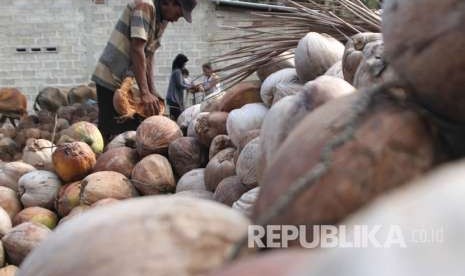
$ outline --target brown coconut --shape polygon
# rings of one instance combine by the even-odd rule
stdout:
[[[205,167],[208,161],[207,158],[207,149],[202,146],[196,138],[190,137],[181,137],[173,141],[169,146],[169,160],[171,164],[176,175],[181,176],[190,171],[194,169],[199,168]]]
[[[260,140],[259,136],[248,143],[246,145],[242,150],[239,155],[236,165],[236,174],[241,182],[246,186],[252,188],[258,185],[257,173],[257,169],[259,158],[261,154]]]
[[[76,106],[63,106],[58,110],[57,114],[59,118],[61,118],[65,119],[69,122],[71,122],[72,121],[74,112],[78,109],[77,108]]]
[[[60,217],[67,216],[72,209],[80,205],[80,198],[81,182],[77,181],[62,186],[60,187],[55,203],[55,209]]]
[[[45,275],[49,276],[64,275],[72,276],[77,275],[132,275],[136,270],[138,275],[204,275],[224,263],[234,243],[247,233],[249,221],[229,208],[213,201],[172,196],[158,196],[125,201],[111,206],[94,209],[85,214],[62,225],[24,262],[21,268],[23,276],[34,275]],[[67,248],[65,256],[58,248]],[[64,258],[62,262],[49,262],[60,258]],[[83,252],[92,252],[92,254],[83,254]],[[120,226],[124,220],[124,227]]]
[[[142,159],[134,168],[131,179],[138,191],[143,195],[152,195],[175,192],[176,184],[172,168],[167,158],[158,154],[152,154]]]
[[[80,142],[72,142],[59,146],[52,155],[52,159],[56,172],[64,182],[68,182],[80,180],[92,171],[96,163],[96,158],[94,153],[90,147],[86,143]]]
[[[46,87],[39,92],[35,100],[34,108],[37,112],[39,109],[54,113],[57,112],[60,107],[68,105],[67,95],[59,89],[54,87]]]
[[[3,137],[3,139],[0,135],[0,159],[4,161],[13,161],[16,154],[19,149],[19,148],[16,142],[12,139],[8,137]]]
[[[29,222],[27,222],[14,227],[2,238],[3,247],[4,246],[9,263],[16,265],[20,265],[27,256],[32,251],[51,233],[50,229],[40,224]]]
[[[27,99],[25,95],[15,88],[0,88],[0,113],[5,114],[18,115],[21,117],[27,116]]]
[[[36,115],[32,114],[31,114],[21,119],[18,125],[17,130],[21,130],[31,128],[36,128],[40,126],[39,118]]]
[[[128,131],[120,134],[115,137],[111,142],[107,144],[105,150],[107,151],[114,148],[123,147],[127,147],[135,149],[136,147],[136,131]]]
[[[96,154],[103,152],[104,146],[104,141],[102,135],[97,126],[92,123],[85,121],[80,121],[75,123],[65,130],[61,132],[59,141],[56,143],[59,145],[66,143],[73,142],[77,141],[84,142],[89,145]]]
[[[8,265],[0,269],[0,276],[16,276],[19,270],[17,266],[12,265]]]
[[[22,206],[20,201],[17,196],[17,193],[13,190],[7,187],[1,186],[0,187],[0,207],[1,207],[7,212],[11,219],[22,209]]]
[[[55,228],[57,224],[58,220],[57,215],[53,212],[47,209],[40,207],[29,207],[24,209],[15,216],[13,220],[13,225],[16,226],[25,222],[32,222],[41,224],[51,229]]]
[[[54,169],[52,159],[52,155],[55,149],[55,145],[51,142],[47,140],[43,139],[33,139],[27,141],[25,148],[23,150],[22,160],[40,170],[44,170],[53,171]]]
[[[136,145],[138,154],[142,157],[155,153],[162,154],[167,154],[169,144],[178,138],[182,137],[182,133],[178,125],[173,121],[166,117],[162,116],[153,116],[146,119],[141,123],[137,129],[136,138]]]
[[[288,68],[277,71],[266,78],[261,86],[260,91],[260,95],[263,102],[268,108],[275,102],[275,97],[278,89],[278,85],[281,84],[287,87],[291,85],[300,85],[300,81],[295,68]]]
[[[214,192],[219,183],[226,177],[231,176],[235,174],[235,165],[233,160],[235,149],[233,148],[228,148],[221,151],[210,160],[205,169],[205,185],[207,188],[207,190]]]
[[[235,109],[241,108],[243,106],[247,104],[254,103],[261,103],[260,91],[261,81],[244,81],[237,84],[228,90],[222,98],[219,104],[219,111],[225,112],[229,112]]]
[[[9,124],[4,124],[0,129],[0,134],[2,134],[6,137],[8,137],[14,139],[16,135],[16,128],[13,126]]]
[[[465,84],[465,55],[461,54],[465,46],[465,37],[463,33],[465,26],[465,13],[464,2],[460,0],[445,0],[441,1],[427,0],[416,0],[410,1],[391,0],[383,2],[382,27],[385,44],[385,54],[388,61],[399,75],[408,82],[413,89],[412,92],[421,103],[431,110],[451,120],[465,122],[465,99],[462,95]]]
[[[57,175],[51,172],[47,171],[37,170],[26,174],[21,177],[18,182],[18,194],[22,203],[24,207],[32,207],[37,206],[45,208],[52,210],[54,209],[54,202],[60,188],[62,184],[61,181]]]
[[[230,140],[229,136],[225,135],[217,135],[212,141],[210,145],[209,152],[209,160],[213,158],[218,152],[229,147],[234,147],[231,140]]]
[[[252,214],[253,210],[256,200],[257,200],[260,189],[260,187],[256,187],[244,193],[238,200],[233,203],[232,208],[240,212],[249,218]]]
[[[90,87],[86,85],[79,85],[79,86],[71,88],[67,94],[69,103],[71,105],[78,103],[85,103],[89,100],[97,100],[97,96],[95,88]]]
[[[117,147],[109,150],[100,155],[98,159],[94,168],[94,172],[103,171],[113,171],[118,172],[126,176],[126,177],[130,177],[133,169],[138,160],[138,158],[136,150],[126,147]]]
[[[12,221],[7,212],[1,207],[0,208],[0,238],[1,238],[5,235],[11,230],[12,226]]]
[[[17,192],[18,190],[18,181],[20,177],[29,172],[36,170],[34,167],[26,163],[19,161],[14,162],[6,163],[0,167],[0,186],[4,186],[9,188]]]
[[[209,147],[213,138],[219,135],[227,133],[226,128],[226,122],[228,117],[228,113],[224,112],[211,112],[207,113],[202,113],[198,115],[195,125],[195,131],[197,135],[196,136],[201,144],[207,147]]]
[[[382,40],[382,33],[366,33],[359,33],[352,36],[346,43],[343,57],[342,62],[342,67],[344,79],[351,84],[353,84],[355,74],[359,66],[363,59],[363,51],[366,45],[371,42],[378,41]]]
[[[218,185],[214,193],[213,198],[214,200],[229,206],[232,206],[234,202],[238,200],[242,195],[251,189],[245,185],[241,183],[239,176],[234,175],[223,179]]]
[[[431,132],[429,126],[423,117],[399,103],[380,95],[360,118],[352,139],[341,146],[330,155],[332,161],[329,170],[288,204],[281,214],[270,220],[268,224],[312,225],[337,223],[372,199],[386,191],[404,184],[431,169],[435,162],[435,138]],[[321,151],[328,142],[342,132],[353,109],[360,99],[360,94],[356,93],[327,103],[304,118],[283,143],[272,161],[267,167],[261,183],[261,190],[254,208],[254,218],[256,219],[263,214],[284,194],[295,181],[310,171],[319,162]],[[319,135],[307,135],[314,132]]]
[[[262,123],[267,113],[268,109],[262,104],[248,104],[239,109],[234,110],[231,112],[229,114],[226,126],[228,135],[235,146],[238,147],[240,142],[243,137],[248,131],[261,128]]]
[[[300,40],[295,51],[295,67],[300,80],[303,82],[308,82],[323,74],[335,63],[342,59],[344,51],[344,45],[329,35],[310,32]]]
[[[219,92],[213,93],[205,97],[201,103],[200,110],[200,112],[207,112],[220,111],[220,109],[222,105],[222,99],[226,94],[227,91],[225,91],[224,90]]]
[[[204,174],[205,169],[201,168],[203,169],[195,169],[188,172],[183,175],[179,180],[176,186],[176,193],[179,193],[184,191],[197,190],[205,191],[207,190],[205,185]]]
[[[96,172],[88,176],[81,181],[80,203],[84,205],[90,205],[102,199],[106,198],[125,199],[137,196],[139,195],[130,181],[130,180],[120,173],[108,171],[103,171],[99,172]]]
[[[286,51],[278,56],[271,59],[270,60],[270,61],[263,65],[258,68],[256,72],[259,79],[263,82],[264,82],[267,77],[276,72],[286,68],[295,68],[294,53],[290,51]]]

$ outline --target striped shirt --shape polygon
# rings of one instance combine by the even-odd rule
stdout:
[[[97,84],[113,91],[116,90],[127,75],[131,75],[130,42],[132,38],[138,38],[146,41],[145,52],[146,57],[152,55],[160,45],[160,39],[168,22],[162,22],[161,15],[157,10],[158,0],[132,0],[126,7],[117,23],[103,52],[99,60],[93,75],[92,80]]]

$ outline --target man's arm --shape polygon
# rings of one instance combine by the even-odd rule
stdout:
[[[149,90],[151,93],[159,98],[161,98],[159,94],[157,93],[153,80],[153,71],[154,59],[154,55],[153,53],[149,53],[146,58],[147,67],[146,74],[147,81]]]

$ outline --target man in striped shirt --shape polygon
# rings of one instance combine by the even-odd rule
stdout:
[[[192,22],[191,13],[197,4],[196,0],[131,0],[118,21],[98,62],[92,80],[96,83],[99,109],[99,129],[107,142],[112,136],[128,130],[135,130],[141,121],[134,118],[118,124],[115,118],[119,116],[113,106],[113,93],[120,85],[126,76],[134,76],[138,84],[141,94],[141,99],[147,111],[152,113],[161,99],[156,92],[153,81],[153,61],[154,53],[160,45],[160,39],[168,23],[177,21],[180,17],[184,17],[188,22]]]

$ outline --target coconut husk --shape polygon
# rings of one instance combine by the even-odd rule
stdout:
[[[70,105],[72,105],[78,103],[84,104],[90,100],[96,101],[97,99],[96,87],[90,87],[86,85],[79,85],[79,86],[71,88],[68,93],[67,96]]]
[[[207,158],[207,149],[202,146],[196,138],[190,137],[180,137],[171,143],[168,150],[169,160],[172,166],[174,171],[177,176],[181,176],[190,171],[194,169],[199,168],[205,167],[208,161]]]
[[[58,147],[52,155],[52,159],[54,166],[56,172],[64,182],[69,182],[76,181],[81,179],[90,173],[93,169],[96,163],[96,159],[95,154],[92,150],[86,143],[80,142],[73,142],[71,143],[67,143]]]
[[[14,140],[8,137],[2,137],[4,138],[0,138],[0,159],[4,161],[13,161],[16,154],[18,150],[18,146]]]
[[[43,139],[33,139],[27,141],[25,148],[23,150],[23,161],[31,165],[40,170],[54,171],[54,168],[52,160],[52,155],[55,149],[55,145],[51,142],[47,140]]]
[[[131,179],[138,191],[143,195],[153,195],[174,192],[176,187],[176,184],[172,168],[167,158],[158,154],[153,154],[147,156],[137,163],[133,170]]]
[[[262,102],[260,95],[260,90],[261,82],[257,81],[244,81],[234,86],[227,90],[226,94],[222,98],[219,104],[219,111],[225,112],[229,112],[235,109],[238,109],[247,104],[254,103],[258,103]]]
[[[235,165],[233,160],[235,149],[233,148],[228,148],[221,151],[210,160],[205,169],[205,185],[207,188],[207,190],[214,192],[219,183],[226,177],[231,176],[235,174]]]
[[[218,185],[213,195],[213,199],[218,202],[222,203],[231,207],[235,201],[239,200],[242,195],[250,189],[250,188],[242,183],[239,177],[234,175],[223,179]]]
[[[177,124],[173,121],[163,116],[153,116],[148,118],[141,123],[137,129],[136,136],[136,145],[137,151],[140,157],[144,157],[150,154],[158,153],[159,154],[167,154],[169,144],[178,138],[182,136],[182,132]]]
[[[106,151],[98,157],[96,164],[94,168],[94,172],[103,171],[113,171],[118,172],[122,174],[127,177],[130,177],[133,169],[138,161],[137,150],[126,147],[118,147]]]
[[[61,118],[65,119],[69,122],[71,122],[73,119],[74,112],[77,110],[77,106],[73,106],[61,106],[57,113],[59,118]]]
[[[25,96],[17,89],[13,88],[2,88],[0,91],[0,113],[8,115],[17,115],[15,116],[23,117],[27,115],[27,100]]]
[[[57,88],[51,87],[46,87],[40,91],[36,97],[34,104],[34,110],[38,111],[41,110],[45,110],[54,113],[58,111],[60,107],[69,105],[68,104],[67,96],[64,92]]]
[[[209,147],[213,139],[218,135],[225,134],[227,133],[226,128],[226,124],[228,116],[228,113],[224,112],[211,112],[207,113],[202,113],[197,116],[194,127],[195,128],[196,136],[201,144],[207,147]]]

